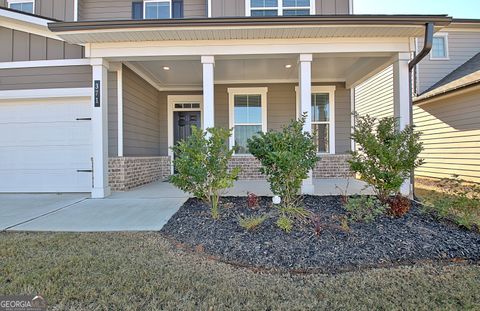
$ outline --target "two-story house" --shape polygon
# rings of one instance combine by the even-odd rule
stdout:
[[[434,35],[430,54],[417,65],[414,72],[414,80],[413,121],[417,131],[421,131],[424,150],[420,155],[426,162],[416,170],[417,182],[429,184],[432,179],[449,178],[454,174],[467,181],[480,182],[480,43],[480,20],[454,19],[452,23]],[[393,68],[389,67],[356,88],[356,110],[362,114],[370,114],[379,117],[393,115]],[[416,43],[417,54],[423,45],[423,38],[417,38]]]
[[[112,190],[124,190],[166,177],[172,172],[172,145],[189,135],[190,126],[233,128],[233,134],[229,144],[239,147],[230,165],[242,167],[241,179],[260,179],[259,164],[249,153],[245,141],[257,132],[278,129],[303,113],[308,114],[305,130],[315,133],[319,162],[302,189],[306,193],[312,193],[315,179],[350,176],[348,160],[352,146],[351,137],[354,88],[391,65],[393,81],[393,108],[403,127],[411,123],[410,111],[409,64],[416,47],[415,38],[424,36],[429,24],[437,32],[450,24],[451,18],[445,15],[352,15],[352,3],[348,0],[148,0],[141,1],[112,0],[0,0],[0,19],[0,192],[90,192],[95,199],[108,196]],[[402,191],[410,194],[408,184]]]

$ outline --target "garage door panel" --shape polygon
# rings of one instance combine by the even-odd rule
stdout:
[[[14,123],[36,123],[41,122],[46,123],[64,121],[74,121],[78,118],[85,118],[91,116],[91,109],[89,104],[86,104],[85,100],[80,98],[70,98],[66,99],[59,99],[37,100],[4,102],[0,103],[0,124],[5,123],[9,124]]]
[[[91,143],[91,121],[76,121],[74,122],[35,123],[26,123],[0,124],[0,133],[6,133],[6,135],[1,135],[0,140],[0,146],[49,146],[60,145],[64,146],[79,145],[86,145]]]
[[[0,188],[4,192],[91,192],[91,173],[80,173],[75,170],[50,170],[1,170],[2,177],[0,180]]]
[[[64,98],[62,99],[49,99],[22,101],[0,102],[0,157],[0,192],[90,192],[92,185],[92,172],[78,172],[78,170],[91,170],[92,140],[91,121],[78,121],[77,118],[91,118],[91,107],[89,98]]]
[[[89,144],[84,146],[73,146],[66,148],[63,146],[53,146],[48,148],[22,147],[12,147],[0,148],[0,170],[5,169],[87,169],[91,169],[91,153]]]

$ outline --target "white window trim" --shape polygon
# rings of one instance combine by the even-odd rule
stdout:
[[[32,8],[33,12],[30,14],[35,14],[35,0],[7,0],[8,4],[8,8],[11,8],[11,4],[26,3],[32,3]]]
[[[228,88],[227,91],[229,95],[229,128],[232,129],[232,134],[229,139],[229,145],[231,149],[235,145],[234,136],[235,138],[234,128],[235,124],[234,119],[234,95],[251,95],[256,94],[261,95],[261,100],[262,122],[262,132],[267,132],[267,99],[268,87],[253,87],[251,88]],[[238,154],[238,156],[246,156],[249,154]]]
[[[247,17],[251,17],[251,11],[254,10],[277,10],[278,17],[279,16],[283,16],[283,10],[286,9],[286,10],[293,9],[309,9],[311,15],[314,15],[316,11],[315,4],[315,0],[310,0],[310,6],[300,7],[288,7],[284,8],[283,5],[283,0],[277,0],[278,5],[274,7],[270,7],[252,8],[251,5],[251,0],[245,0],[245,7],[246,11],[245,13]]]
[[[312,94],[319,93],[328,93],[330,101],[329,122],[314,122],[316,123],[325,124],[329,124],[329,152],[325,153],[317,153],[317,155],[334,154],[336,153],[336,149],[335,144],[336,146],[335,135],[335,96],[336,86],[332,85],[326,86],[312,86]],[[298,86],[295,87],[296,97],[296,117],[299,118],[300,116],[300,96]]]
[[[169,3],[169,18],[172,18],[172,1],[170,0],[144,0],[143,3],[143,19],[146,19],[146,4],[149,3],[160,3],[162,2]]]
[[[174,155],[171,149],[174,144],[174,138],[173,117],[175,111],[200,111],[201,115],[201,124],[203,124],[204,113],[203,108],[203,95],[167,95],[167,113],[168,151],[168,156],[170,156],[172,160]],[[180,103],[191,103],[194,102],[200,102],[200,108],[175,108],[175,104]],[[173,161],[171,161],[172,164],[171,169],[173,175]]]
[[[449,33],[437,33],[433,36],[436,37],[442,37],[444,38],[445,56],[446,57],[433,57],[433,53],[431,51],[430,56],[430,60],[435,61],[450,60],[449,53],[448,34]],[[432,48],[433,50],[433,45]]]

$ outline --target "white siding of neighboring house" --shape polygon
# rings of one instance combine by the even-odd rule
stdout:
[[[421,61],[417,67],[418,69],[418,91],[420,95],[436,83],[475,55],[480,51],[480,31],[460,31],[442,31],[442,33],[448,33],[448,48],[449,60],[431,60],[429,55]],[[423,48],[423,39],[418,39],[418,49]]]
[[[425,163],[416,170],[416,177],[439,178],[447,178],[457,173],[462,179],[480,183],[480,89],[476,90],[421,105],[414,105],[414,122],[418,130],[422,132],[421,140],[424,145],[424,150],[419,156],[425,159]]]

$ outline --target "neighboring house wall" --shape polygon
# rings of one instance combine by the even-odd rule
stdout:
[[[74,0],[35,0],[35,14],[48,18],[52,18],[57,20],[68,21],[74,21]],[[8,1],[4,0],[0,0],[0,7],[8,7]]]
[[[389,66],[384,70],[366,81],[355,88],[355,111],[360,115],[369,115],[378,118],[393,116],[394,112],[393,99],[393,67]]]
[[[91,66],[86,66],[54,67],[22,68],[18,69],[0,69],[0,90],[40,89],[59,88],[77,88],[92,87],[92,73]]]
[[[56,59],[76,59],[83,58],[84,54],[83,47],[76,45],[72,45],[61,41],[7,28],[3,27],[0,27],[0,62],[23,61],[51,60]]]
[[[459,31],[461,30],[449,31],[447,29],[441,32],[444,33],[448,33],[448,48],[449,60],[431,60],[429,55],[421,61],[417,67],[418,71],[417,77],[418,79],[418,93],[420,94],[424,92],[444,77],[460,66],[480,51],[480,31]],[[418,49],[423,48],[423,39],[418,39]]]
[[[132,157],[139,156],[156,156],[160,155],[160,118],[159,91],[152,86],[127,67],[123,66],[123,92],[124,96],[123,100],[124,118],[124,155]]]
[[[423,133],[421,139],[425,149],[419,156],[425,159],[425,163],[415,171],[417,177],[441,178],[452,177],[452,173],[458,175],[463,179],[480,183],[480,107],[479,103],[480,91],[477,86],[477,91],[454,95],[450,97],[421,105],[414,105],[414,122],[418,130]]]

